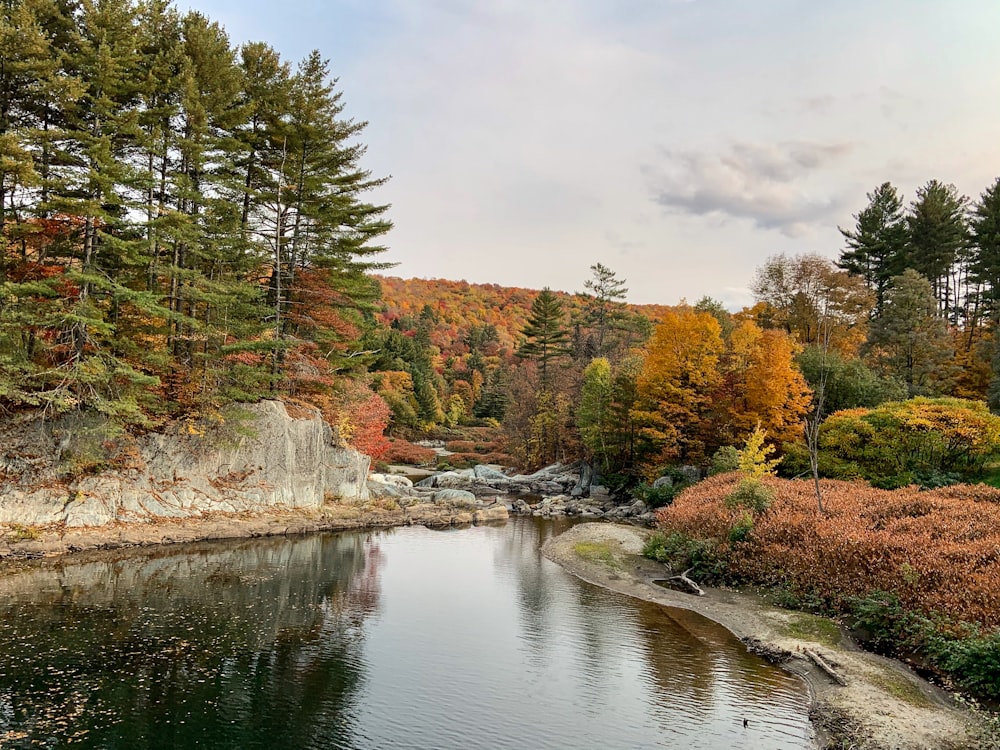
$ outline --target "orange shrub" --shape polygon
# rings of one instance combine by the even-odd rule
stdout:
[[[715,476],[682,492],[672,505],[658,511],[658,522],[665,531],[679,531],[695,537],[718,539],[732,575],[741,579],[764,584],[782,584],[797,592],[816,595],[838,608],[849,598],[877,591],[895,592],[905,608],[930,614],[935,612],[992,629],[1000,627],[1000,490],[981,485],[958,485],[932,491],[919,491],[913,487],[894,491],[878,490],[863,484],[824,479],[821,483],[827,515],[819,514],[811,481],[767,479],[763,482],[776,493],[771,509],[757,517],[748,542],[728,543],[729,532],[744,511],[726,508],[725,497],[737,487],[740,475],[734,473]]]
[[[433,463],[437,455],[433,449],[416,445],[405,440],[397,439],[390,439],[390,445],[381,458],[382,462],[412,465],[417,465]]]

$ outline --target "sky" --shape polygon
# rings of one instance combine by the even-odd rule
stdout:
[[[398,264],[390,274],[580,292],[598,261],[626,280],[631,302],[669,304],[711,296],[735,310],[753,301],[749,288],[756,268],[774,254],[819,253],[836,259],[845,245],[837,227],[851,228],[870,191],[891,180],[908,202],[930,178],[953,184],[974,200],[1000,175],[1000,2],[990,0],[513,0],[180,0],[179,7],[196,9],[224,25],[233,42],[267,41],[293,64],[316,48],[329,60],[351,118],[369,122],[361,138],[368,148],[363,164],[375,175],[392,177],[370,199],[391,205],[386,261]]]

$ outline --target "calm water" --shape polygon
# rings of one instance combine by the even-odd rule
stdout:
[[[163,748],[517,748],[746,748],[756,750],[810,748],[804,685],[748,654],[727,631],[693,614],[636,602],[582,583],[539,556],[539,543],[560,529],[552,523],[517,518],[504,527],[432,532],[424,528],[192,545],[60,564],[0,578],[0,747]]]

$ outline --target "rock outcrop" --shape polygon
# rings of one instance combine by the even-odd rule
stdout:
[[[15,415],[0,423],[0,523],[35,525],[62,523],[69,527],[100,526],[115,522],[140,522],[197,517],[214,512],[249,512],[275,509],[320,507],[329,498],[359,502],[368,499],[367,478],[370,458],[339,444],[329,426],[314,412],[292,417],[281,401],[266,401],[241,408],[246,413],[235,433],[223,435],[187,430],[180,423],[165,432],[145,435],[134,440],[127,467],[80,476],[68,472],[64,455],[73,438],[74,423],[64,418],[46,422],[33,415]]]

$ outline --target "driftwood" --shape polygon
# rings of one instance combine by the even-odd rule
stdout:
[[[667,579],[668,581],[680,583],[687,588],[690,592],[700,596],[704,596],[704,592],[698,584],[686,575],[694,568],[690,568],[678,575],[674,575]]]
[[[842,686],[847,686],[846,680],[837,672],[821,657],[815,652],[809,649],[804,649],[804,654],[819,668],[835,681]]]

